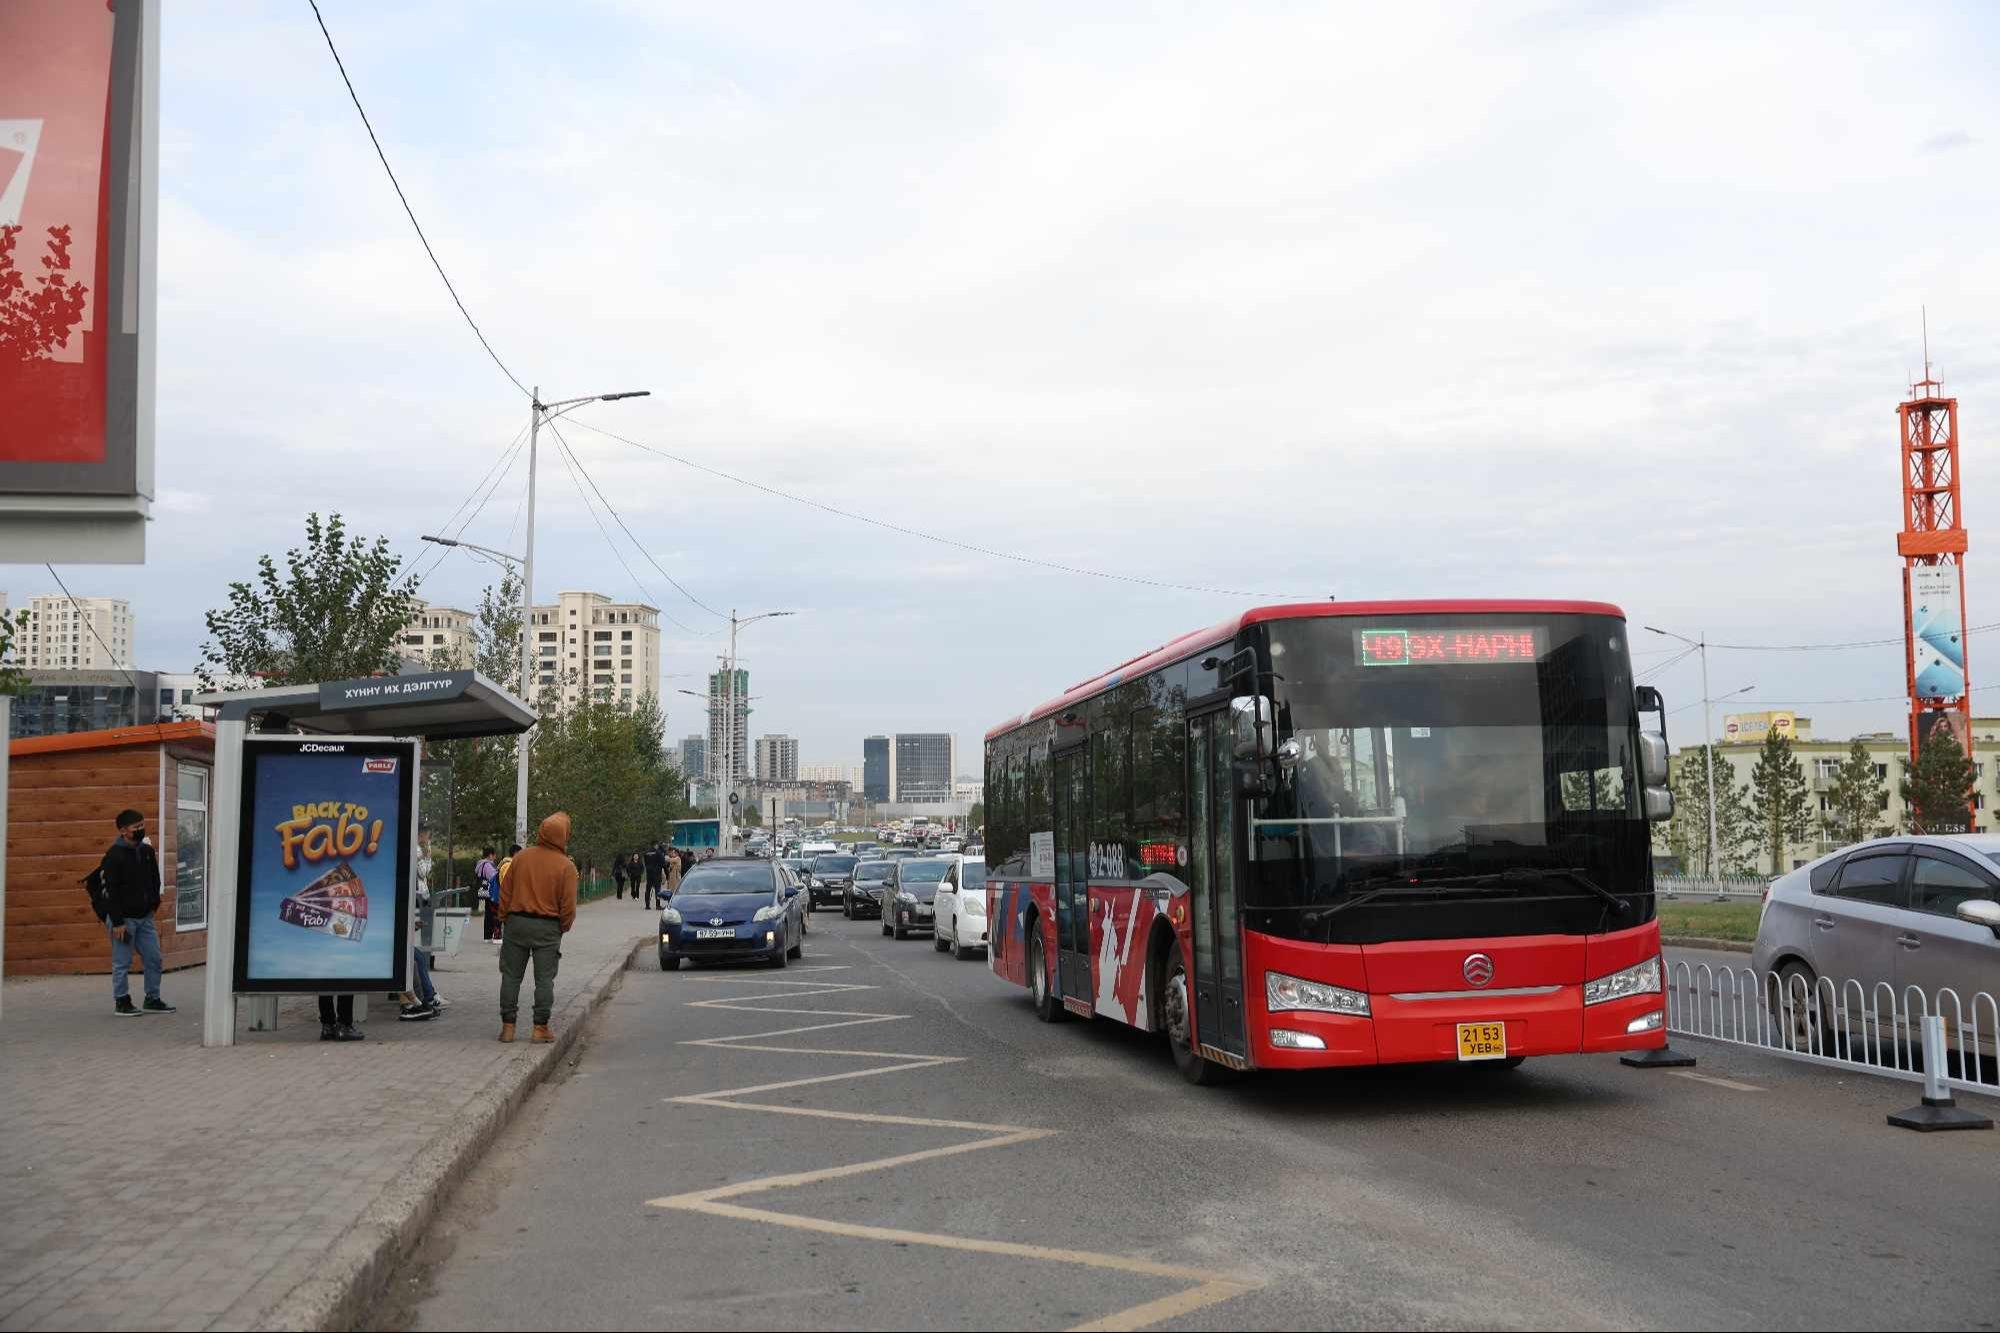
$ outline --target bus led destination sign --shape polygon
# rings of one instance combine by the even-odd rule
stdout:
[[[1543,626],[1511,626],[1440,629],[1365,629],[1355,631],[1356,661],[1361,666],[1464,665],[1538,662],[1547,648],[1547,631]]]

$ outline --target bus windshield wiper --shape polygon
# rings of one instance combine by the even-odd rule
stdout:
[[[1383,884],[1326,908],[1328,916],[1388,895],[1440,896],[1453,891],[1495,895],[1510,894],[1514,891],[1511,885],[1504,882],[1510,877],[1510,872],[1470,874],[1422,878],[1412,875],[1398,875],[1394,882]]]
[[[1538,878],[1561,880],[1579,886],[1606,902],[1614,914],[1623,914],[1630,906],[1625,899],[1599,884],[1578,866],[1537,870],[1532,872]]]

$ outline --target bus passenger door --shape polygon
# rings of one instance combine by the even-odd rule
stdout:
[[[1088,1000],[1091,995],[1088,881],[1089,746],[1080,745],[1053,756],[1052,782],[1055,850],[1055,908],[1057,920],[1059,994],[1066,999]]]
[[[1237,805],[1231,771],[1233,751],[1227,708],[1188,718],[1189,882],[1194,961],[1193,974],[1197,1042],[1237,1058],[1247,1058],[1243,989],[1244,985],[1236,857]]]

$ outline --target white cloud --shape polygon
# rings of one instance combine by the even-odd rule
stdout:
[[[1993,23],[1979,8],[1940,8],[1896,25],[1862,4],[1756,16],[1722,6],[1119,7],[610,4],[496,9],[474,30],[453,7],[328,15],[374,123],[441,258],[502,357],[553,396],[643,386],[656,397],[587,410],[590,421],[787,490],[962,540],[1181,583],[1356,595],[1562,593],[1621,601],[1639,618],[1747,641],[1878,638],[1898,626],[1894,404],[1916,362],[1917,306],[1930,303],[1935,357],[1966,404],[1968,512],[1984,514],[1979,438],[2000,382],[1992,357],[2000,263],[1984,232],[1995,213]],[[142,654],[171,667],[191,658],[203,609],[316,506],[415,549],[525,423],[521,404],[458,319],[387,187],[314,27],[287,9],[177,10],[166,27],[159,515],[148,569],[86,578],[141,601]],[[949,724],[966,740],[1064,683],[1225,612],[1231,601],[1023,569],[795,507],[574,429],[566,436],[655,556],[711,605],[811,611],[755,630],[762,726],[803,736],[808,760],[849,759],[861,734]],[[543,459],[538,583],[633,594],[555,460]],[[1716,682],[1811,698],[1895,693],[1894,651],[1712,662]],[[431,588],[464,605],[491,571],[452,558]],[[481,515],[478,531],[510,544],[519,472]],[[631,558],[668,611],[707,634],[715,623]],[[702,671],[716,645],[670,639],[670,672]],[[1973,621],[2000,618],[1982,579],[1974,541]],[[1849,722],[1891,723],[1886,705],[1846,710]]]

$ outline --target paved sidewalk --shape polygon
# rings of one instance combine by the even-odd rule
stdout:
[[[241,1019],[234,1049],[201,1048],[203,969],[167,973],[162,988],[178,1015],[114,1018],[108,976],[7,982],[0,1047],[0,1328],[338,1327],[360,1318],[398,1255],[423,1229],[443,1187],[472,1160],[569,1044],[590,1009],[605,998],[632,952],[654,930],[654,914],[617,902],[586,905],[565,942],[556,995],[557,1046],[528,1045],[525,1004],[518,1044],[497,1043],[498,947],[468,937],[457,959],[440,959],[433,981],[452,1005],[440,1019],[402,1024],[381,996],[370,997],[365,1043],[321,1044],[312,998],[284,1001],[277,1033],[251,1033]]]

